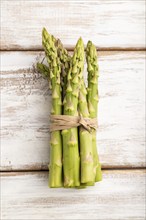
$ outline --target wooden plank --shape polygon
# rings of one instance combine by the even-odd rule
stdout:
[[[2,115],[1,123],[2,127],[2,153],[1,170],[32,170],[47,169],[49,154],[49,134],[48,130],[49,124],[49,120],[50,98],[48,90],[48,83],[37,74],[30,69],[37,59],[41,58],[44,54],[35,52],[9,52],[11,53],[2,52],[2,72],[1,77],[2,89],[1,91]],[[99,56],[100,75],[99,82],[100,99],[99,108],[99,126],[97,139],[99,147],[100,158],[104,167],[145,167],[144,130],[144,52],[134,53],[130,53],[126,52],[122,53],[114,52],[107,53],[101,52]]]
[[[73,0],[65,1],[55,1],[47,0],[49,1],[28,0],[21,1],[15,0],[11,1],[7,0],[1,0],[1,13],[2,11],[1,20],[1,46],[2,50],[32,50],[41,49],[41,31],[44,26],[48,29],[48,31],[61,39],[67,48],[73,48],[77,40],[81,35],[86,43],[90,39],[95,43],[98,48],[145,48],[145,0],[140,0],[136,1],[130,0],[117,0],[119,1],[111,0],[101,0],[71,1]]]
[[[48,89],[48,82],[39,75],[33,71],[32,66],[38,59],[42,60],[43,52],[2,52],[1,57],[2,63],[1,67],[2,71],[1,76],[1,124],[2,128],[1,131],[2,139],[1,150],[2,154],[1,163],[1,170],[34,170],[47,169],[49,161],[49,119],[51,98]],[[100,74],[99,81],[99,93],[100,97],[99,106],[99,127],[97,133],[97,140],[99,153],[103,168],[120,167],[145,167],[145,133],[144,129],[145,123],[145,114],[144,110],[145,94],[144,82],[145,74],[145,56],[144,52],[99,52],[99,59]]]
[[[89,187],[85,189],[77,190],[79,189],[51,189],[47,187],[48,183],[48,172],[20,173],[4,173],[1,178],[2,200],[2,220],[17,220],[33,219],[37,220],[44,219],[85,219],[116,220],[145,220],[145,170],[132,170],[122,171],[116,170],[114,171],[103,171],[103,181],[98,183],[93,187]]]

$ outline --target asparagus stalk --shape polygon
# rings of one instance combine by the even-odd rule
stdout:
[[[62,95],[63,100],[64,98],[66,93],[67,81],[67,75],[70,68],[70,63],[71,57],[68,52],[63,46],[63,45],[59,39],[57,41],[56,39],[55,45],[57,49],[58,56],[60,60],[61,66],[61,83],[63,90]]]
[[[79,130],[80,144],[80,148],[81,166],[81,183],[86,183],[86,185],[94,185],[95,176],[94,173],[93,158],[92,139],[92,134],[83,127],[80,127]],[[80,114],[84,117],[89,117],[89,113],[88,108],[86,95],[87,95],[86,87],[85,86],[83,76],[80,81],[81,86],[79,94],[79,110]]]
[[[76,128],[70,128],[72,129],[64,130],[62,131],[63,141],[63,159],[64,181],[64,186],[67,187],[73,187],[80,186],[80,161],[79,152],[78,133],[78,129]],[[67,81],[66,92],[64,100],[64,115],[70,115],[77,116],[78,114],[78,105],[79,87],[78,82],[79,84],[79,78],[83,70],[84,62],[84,47],[82,39],[80,38],[77,43],[74,52],[73,56],[71,60],[71,66],[67,76]]]
[[[98,78],[99,74],[98,72],[97,55],[96,48],[91,41],[88,41],[86,51],[87,68],[88,72],[88,87],[87,91],[88,91],[87,97],[89,110],[90,117],[93,118],[97,117],[98,107],[97,109],[98,99]],[[94,162],[95,180],[97,182],[102,180],[101,166],[98,155],[96,143],[96,131],[94,130],[92,130],[92,142],[93,152],[94,158],[93,156]]]
[[[60,64],[57,54],[57,51],[54,42],[54,38],[50,35],[48,33],[45,28],[43,28],[42,35],[42,42],[46,55],[47,61],[49,65],[50,74],[50,78],[52,90],[52,107],[51,114],[57,115],[61,115],[62,113],[61,89],[60,80],[60,75],[61,71]],[[50,152],[50,156],[49,175],[49,186],[52,187],[61,187],[63,183],[62,180],[62,147],[61,132],[59,131],[53,131],[55,132],[51,132],[51,138],[50,145],[51,143]]]
[[[52,34],[52,38],[54,43],[57,50],[57,54],[60,61],[61,69],[61,85],[63,89],[62,95],[62,99],[64,98],[66,91],[67,79],[67,75],[70,67],[70,63],[71,57],[68,52],[64,47],[60,40],[61,39],[56,39]],[[37,63],[37,70],[45,77],[49,77],[49,69],[45,64],[41,63]]]
[[[71,58],[68,53],[68,52],[63,46],[63,45],[59,39],[55,39],[55,38],[52,34],[52,39],[54,43],[57,50],[57,54],[60,61],[61,69],[61,85],[63,89],[62,96],[62,100],[64,97],[66,92],[67,80],[67,76],[70,66],[70,62]],[[42,63],[37,63],[37,70],[45,77],[47,77],[50,81],[50,71],[49,67],[48,67]]]

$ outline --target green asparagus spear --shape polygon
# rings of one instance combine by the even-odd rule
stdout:
[[[87,69],[88,71],[88,93],[87,97],[89,110],[90,117],[93,118],[97,117],[97,113],[98,109],[97,107],[98,101],[98,78],[99,74],[98,72],[97,55],[96,48],[91,41],[88,41],[88,42],[86,50]],[[96,131],[94,130],[92,130],[92,141],[94,160],[94,161],[95,181],[97,182],[102,180],[101,166],[98,155],[96,143]]]
[[[70,66],[70,62],[71,58],[68,53],[68,52],[63,46],[60,40],[55,38],[53,35],[51,36],[57,51],[57,54],[60,62],[61,68],[61,85],[63,89],[62,94],[62,100],[64,97],[66,92],[67,80],[67,76]],[[48,67],[42,63],[37,63],[37,70],[44,76],[50,79],[50,71],[49,67]]]
[[[45,28],[43,28],[42,35],[42,42],[45,52],[47,61],[49,65],[50,74],[50,78],[52,89],[52,107],[51,114],[57,115],[61,115],[62,113],[61,89],[60,81],[60,77],[61,69],[59,60],[57,55],[57,51],[55,46],[54,43],[54,38],[50,35],[48,33]],[[61,187],[63,183],[62,178],[62,147],[61,132],[59,131],[53,131],[55,132],[51,132],[51,138],[50,145],[51,143],[50,152],[50,156],[49,175],[49,186],[52,187]]]
[[[66,91],[67,79],[67,75],[70,67],[70,63],[71,57],[68,52],[64,47],[60,40],[61,39],[56,39],[52,34],[52,38],[54,43],[57,50],[57,54],[60,61],[61,69],[61,85],[63,89],[62,95],[62,99],[64,98]],[[41,63],[37,63],[37,69],[43,76],[48,77],[49,77],[49,69],[45,64]]]
[[[80,127],[79,130],[80,148],[81,166],[81,183],[86,183],[86,185],[91,185],[91,181],[93,186],[94,184],[95,177],[94,173],[93,158],[92,139],[92,134],[83,127]],[[88,108],[86,95],[87,95],[86,87],[85,86],[83,76],[80,81],[80,86],[81,84],[79,95],[79,111],[82,117],[89,117],[89,113]]]
[[[62,131],[63,139],[63,159],[64,181],[64,186],[67,187],[73,187],[80,186],[80,161],[79,152],[78,133],[78,129],[76,128],[70,128],[72,129],[64,130]],[[80,38],[77,43],[74,52],[73,56],[71,60],[71,66],[67,76],[67,83],[66,92],[64,100],[64,114],[67,115],[77,116],[78,114],[78,105],[79,87],[78,82],[79,84],[79,78],[83,70],[84,62],[84,47],[82,39]]]
[[[63,90],[62,95],[63,100],[64,98],[66,93],[67,81],[67,75],[70,68],[70,65],[71,57],[68,52],[63,46],[63,45],[59,39],[57,41],[56,39],[55,45],[57,49],[58,56],[60,60],[61,66],[61,83]]]

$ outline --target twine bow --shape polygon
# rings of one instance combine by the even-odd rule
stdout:
[[[79,116],[60,115],[51,115],[50,118],[51,123],[50,128],[51,133],[53,131],[55,131],[69,129],[75,127],[82,126],[87,130],[90,132],[92,128],[96,130],[97,128],[97,119],[95,118],[91,119],[93,118],[83,118],[81,115]]]

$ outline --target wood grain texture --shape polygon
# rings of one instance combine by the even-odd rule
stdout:
[[[38,60],[43,58],[43,52],[1,52],[1,67],[2,71],[1,76],[1,133],[2,137],[1,146],[2,159],[1,160],[1,170],[36,170],[47,169],[49,161],[49,114],[51,98],[48,89],[48,82],[39,75],[33,71],[32,66]],[[144,129],[145,125],[145,113],[144,109],[145,97],[145,52],[99,52],[99,59],[100,74],[99,81],[99,93],[100,97],[99,106],[99,127],[97,133],[97,141],[100,158],[103,168],[120,167],[145,167],[145,133]]]
[[[73,0],[65,1],[40,1],[28,0],[21,1],[15,0],[11,1],[7,0],[1,0],[1,50],[32,50],[41,49],[41,32],[43,25],[47,28],[49,32],[60,38],[68,48],[73,48],[78,38],[82,36],[85,42],[90,39],[95,43],[98,48],[145,48],[145,0],[117,0],[119,1],[111,0],[99,0],[71,1]]]
[[[2,220],[23,220],[27,219],[32,220],[49,219],[81,219],[116,220],[145,220],[145,170],[138,171],[134,170],[129,171],[103,171],[103,181],[96,184],[96,186],[80,190],[76,189],[51,189],[47,187],[48,181],[48,172],[20,173],[4,173],[1,178],[2,200]]]

